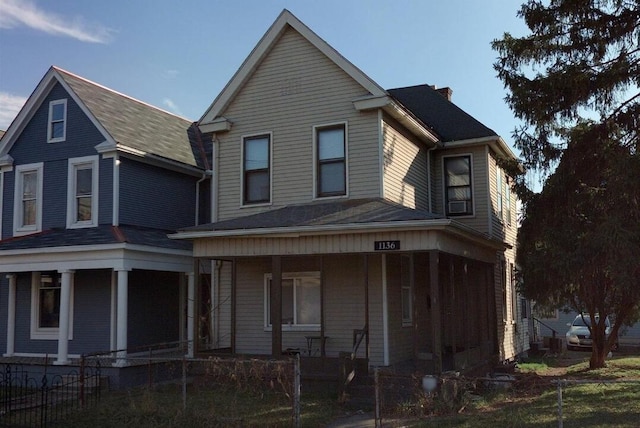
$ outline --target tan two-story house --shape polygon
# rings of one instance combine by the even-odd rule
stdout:
[[[206,139],[213,144],[212,175],[212,223],[180,230],[173,238],[192,240],[198,267],[197,285],[190,298],[195,299],[197,351],[227,350],[237,354],[279,355],[288,351],[300,352],[303,357],[337,358],[347,352],[367,361],[370,366],[388,366],[408,361],[423,362],[432,372],[469,369],[484,363],[510,360],[528,348],[527,323],[512,280],[515,255],[516,203],[507,175],[497,166],[497,159],[515,157],[500,136],[452,103],[450,90],[425,85],[385,90],[363,73],[285,9],[269,29],[197,124]]]

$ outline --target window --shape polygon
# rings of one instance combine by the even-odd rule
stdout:
[[[69,159],[68,164],[68,185],[67,228],[91,227],[97,225],[98,175],[98,156],[91,156],[82,158]]]
[[[282,280],[282,325],[283,329],[293,329],[297,328],[309,330],[319,330],[321,321],[320,310],[321,312],[320,274],[317,272],[303,272],[299,273],[283,273]],[[271,274],[265,275],[265,327],[270,328],[272,324],[270,301],[271,293]]]
[[[266,203],[270,201],[270,141],[271,137],[268,135],[263,135],[247,137],[243,138],[243,204]]]
[[[63,141],[66,139],[66,127],[67,105],[67,100],[65,99],[52,101],[49,104],[48,133],[48,143]]]
[[[467,155],[466,156],[444,157],[445,187],[445,207],[447,215],[469,215],[473,214],[472,199],[471,168],[471,156]]]
[[[503,321],[507,323],[508,317],[507,307],[508,301],[507,291],[508,287],[507,278],[506,263],[503,259],[500,264],[500,268],[501,270],[500,274],[501,278],[502,294],[502,309]]]
[[[316,149],[316,156],[317,160],[316,169],[316,196],[320,197],[339,196],[346,195],[346,124],[340,124],[338,125],[324,126],[315,128]]]
[[[61,292],[60,275],[56,272],[32,272],[32,295],[31,318],[31,339],[48,339],[53,340],[58,339],[60,316],[60,300]],[[69,339],[72,339],[72,320],[73,304],[70,305],[69,332]],[[73,296],[73,284],[72,291],[71,296]]]
[[[506,177],[505,184],[504,197],[505,195],[505,204],[504,202],[505,207],[505,211],[506,223],[510,225],[511,223],[511,189],[509,177]]]
[[[503,174],[500,168],[497,168],[496,179],[497,204],[496,209],[497,214],[500,219],[504,218],[503,217]]]
[[[36,164],[20,165],[16,167],[14,203],[14,235],[19,235],[41,231],[42,215],[43,163]]]
[[[401,259],[401,292],[402,314],[402,322],[403,326],[411,326],[413,322],[413,313],[412,306],[413,292],[411,282],[410,266],[411,266],[409,257],[403,256]]]
[[[509,273],[508,271],[509,279],[509,290],[511,294],[511,320],[514,321],[517,319],[517,299],[518,299],[517,295],[515,277],[515,271],[513,263],[509,263]]]

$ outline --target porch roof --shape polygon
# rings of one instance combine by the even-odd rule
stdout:
[[[369,198],[367,199],[343,200],[292,205],[260,213],[182,229],[174,237],[180,238],[200,232],[233,231],[243,232],[262,229],[330,226],[379,223],[426,220],[443,219],[444,217],[427,212],[410,208],[379,198]]]
[[[0,254],[7,251],[37,249],[56,247],[65,247],[89,245],[122,244],[122,243],[163,248],[177,250],[191,250],[192,246],[190,242],[172,240],[166,236],[171,231],[131,226],[121,226],[101,225],[93,228],[65,229],[60,228],[46,230],[38,233],[6,239],[0,242]]]
[[[288,206],[261,213],[183,229],[169,237],[177,239],[194,239],[194,257],[215,255],[230,256],[276,254],[360,253],[373,251],[375,241],[401,240],[403,251],[437,249],[463,254],[486,251],[485,257],[495,258],[495,250],[507,248],[508,244],[490,237],[454,220],[427,212],[410,208],[379,198],[351,200],[339,200]]]

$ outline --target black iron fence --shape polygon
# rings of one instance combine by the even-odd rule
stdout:
[[[101,392],[101,369],[99,364],[93,367],[89,367],[81,364],[79,368],[71,370],[64,374],[48,372],[46,364],[44,368],[44,373],[36,371],[32,366],[25,366],[17,364],[0,364],[0,426],[25,427],[45,427],[53,425],[63,420],[72,412],[94,405],[99,401]]]

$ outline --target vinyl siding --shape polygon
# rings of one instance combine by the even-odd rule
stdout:
[[[294,30],[289,29],[283,35],[225,111],[221,114],[233,123],[232,131],[217,136],[220,142],[219,177],[219,220],[239,216],[238,208],[241,204],[241,145],[243,135],[272,132],[272,207],[312,201],[314,194],[313,126],[347,122],[348,178],[349,198],[379,197],[378,131],[377,112],[362,113],[355,110],[351,100],[366,95],[366,91]],[[249,215],[269,207],[244,207],[241,215]]]
[[[66,227],[67,199],[68,159],[72,158],[97,155],[95,146],[105,141],[104,137],[64,89],[60,85],[56,84],[21,132],[9,153],[13,157],[15,166],[39,162],[43,162],[43,199],[42,226],[43,230],[62,227]],[[101,160],[99,164],[99,222],[103,224],[111,222],[112,206],[112,160]],[[48,110],[50,101],[67,98],[66,141],[47,143]],[[3,189],[2,239],[13,236],[13,222],[15,182],[15,171],[3,174]]]
[[[120,169],[120,223],[124,224],[172,230],[195,224],[195,198],[196,182],[198,178],[176,173],[160,168],[138,162],[125,158],[121,158]]]
[[[429,211],[428,190],[428,175],[427,148],[408,133],[403,131],[400,125],[391,118],[385,117],[383,124],[383,174],[384,198],[409,207]]]
[[[73,339],[69,341],[69,353],[76,354],[109,350],[110,341],[110,271],[106,270],[96,271],[77,271],[74,276],[73,315]],[[24,353],[57,354],[57,340],[30,340],[31,312],[31,272],[18,274],[16,293],[16,314],[15,353]],[[6,331],[6,305],[2,305],[2,316],[5,320],[2,331]],[[3,349],[6,349],[6,335],[3,335]]]

